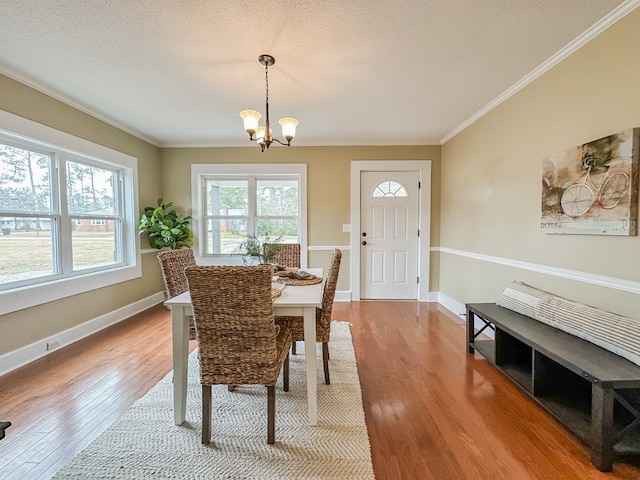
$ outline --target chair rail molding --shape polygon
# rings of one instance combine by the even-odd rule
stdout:
[[[640,282],[628,280],[585,272],[546,265],[483,254],[444,247],[432,247],[431,252],[440,252],[511,267],[557,277],[581,282],[640,295]]]

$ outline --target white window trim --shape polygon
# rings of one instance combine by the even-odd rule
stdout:
[[[124,266],[105,271],[95,272],[0,292],[0,315],[27,308],[134,279],[142,276],[139,238],[137,231],[138,193],[137,158],[131,156],[4,111],[0,110],[0,130],[6,135],[24,139],[42,146],[54,147],[64,151],[98,159],[107,163],[111,162],[124,170],[123,194],[127,204],[134,206],[125,215],[124,250]]]
[[[300,201],[299,208],[300,222],[299,241],[301,245],[301,267],[306,269],[307,263],[307,164],[192,164],[191,169],[192,217],[194,244],[194,252],[196,256],[197,263],[215,265],[228,264],[226,265],[242,264],[242,259],[230,256],[217,257],[205,256],[205,246],[199,241],[201,225],[203,199],[202,192],[203,177],[214,175],[254,175],[258,176],[279,175],[300,175]]]

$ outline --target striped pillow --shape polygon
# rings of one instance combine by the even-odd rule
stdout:
[[[640,320],[624,317],[619,315],[565,299],[560,297],[551,296],[544,299],[539,305],[537,319],[552,326],[597,345],[634,363],[640,366]]]
[[[497,303],[498,305],[517,312],[535,319],[537,316],[537,310],[541,300],[551,295],[550,293],[538,289],[517,281],[512,281],[509,286],[505,288]]]
[[[499,298],[497,304],[504,307],[530,317],[597,345],[640,366],[640,320],[625,317],[563,298],[516,281],[512,281]]]

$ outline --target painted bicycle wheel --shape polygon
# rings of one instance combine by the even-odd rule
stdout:
[[[561,200],[561,207],[565,214],[572,217],[579,217],[585,214],[591,207],[595,199],[595,195],[592,189],[587,184],[582,183],[580,184],[574,184],[567,188],[563,194]]]
[[[628,175],[623,172],[617,172],[606,179],[600,190],[599,202],[603,209],[612,209],[620,203],[627,193],[629,184]]]

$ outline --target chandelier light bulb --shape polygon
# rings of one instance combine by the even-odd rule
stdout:
[[[259,121],[262,116],[259,112],[252,110],[242,110],[239,115],[243,120],[245,130],[252,138],[258,128]]]
[[[255,140],[260,144],[264,144],[265,130],[266,130],[265,126],[258,126],[256,132]]]
[[[296,119],[287,117],[279,120],[279,122],[282,128],[282,132],[283,136],[287,141],[288,145],[294,137],[296,132],[296,128],[299,123]]]

